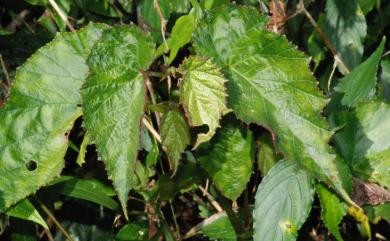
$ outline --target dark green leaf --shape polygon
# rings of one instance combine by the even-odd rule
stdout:
[[[340,56],[342,60],[351,71],[353,69],[360,64],[363,53],[363,43],[367,33],[367,27],[365,18],[358,4],[358,0],[326,0],[325,21],[323,31]]]
[[[390,60],[388,59],[384,59],[386,60],[382,60],[381,65],[381,74],[380,78],[383,86],[384,97],[389,103],[390,101]]]
[[[144,221],[140,221],[138,222],[132,222],[127,224],[121,228],[116,236],[116,241],[145,241],[149,240],[148,235],[148,223]]]
[[[246,188],[252,172],[254,159],[253,142],[253,137],[251,132],[247,128],[233,120],[234,121],[229,120],[211,141],[210,145],[206,148],[200,147],[200,155],[199,159],[202,165],[207,171],[212,178],[216,187],[227,197],[232,200],[236,200]]]
[[[111,231],[112,230],[105,230],[95,225],[91,225],[66,221],[62,223],[63,226],[74,240],[87,241],[115,241],[115,238]],[[65,241],[69,240],[61,233],[63,232],[57,232],[55,237],[55,241]]]
[[[196,55],[185,60],[180,67],[180,71],[183,75],[183,79],[180,88],[180,98],[190,122],[190,126],[198,126],[207,125],[209,129],[207,133],[198,134],[198,137],[194,149],[198,147],[201,143],[205,142],[211,139],[219,125],[219,118],[228,111],[226,104],[226,98],[227,96],[225,88],[226,79],[215,64],[210,60],[206,60]]]
[[[60,180],[56,180],[54,185],[50,187],[50,191],[76,198],[86,200],[99,204],[113,210],[116,210],[118,206],[117,202],[110,197],[111,196],[115,195],[115,192],[109,187],[104,184],[98,180],[94,179],[80,179],[68,176],[63,176]]]
[[[43,219],[39,213],[27,198],[25,198],[17,203],[10,207],[6,212],[9,216],[18,218],[34,222],[39,224],[46,229],[49,229],[46,223]]]
[[[140,8],[140,14],[139,18],[143,20],[142,21],[140,25],[144,28],[146,28],[152,35],[155,40],[160,40],[162,39],[161,32],[161,22],[160,17],[155,7],[154,6],[154,0],[141,0],[138,7]],[[171,13],[170,0],[158,0],[159,6],[162,14],[167,21],[169,20],[170,14]]]
[[[390,105],[385,103],[377,102],[360,103],[356,108],[356,114],[343,112],[331,115],[330,121],[333,126],[346,126],[334,136],[335,142],[342,155],[349,164],[353,174],[365,180],[376,182],[390,189],[390,177],[389,173],[390,161]]]
[[[351,181],[343,178],[340,174],[336,164],[336,156],[328,144],[330,138],[332,134],[321,114],[323,108],[327,101],[317,88],[316,81],[307,66],[309,59],[293,45],[287,42],[283,36],[279,36],[265,30],[265,23],[266,19],[253,10],[232,6],[219,8],[217,13],[213,13],[206,17],[196,32],[194,40],[197,52],[213,59],[222,66],[224,71],[229,78],[228,85],[229,105],[239,118],[247,123],[255,123],[265,126],[275,134],[278,151],[283,153],[289,159],[296,161],[322,181],[336,189],[348,202],[353,203],[346,191]]]
[[[158,192],[162,200],[170,200],[174,198],[174,196],[180,192],[186,192],[193,189],[195,187],[200,184],[203,174],[201,168],[197,165],[190,163],[179,167],[176,175],[172,179],[167,175],[163,175],[159,178],[158,183]]]
[[[236,241],[237,237],[233,227],[228,217],[225,213],[218,213],[206,219],[208,220],[203,226],[201,232],[211,240],[232,241]]]
[[[32,193],[55,177],[59,175],[64,165],[64,157],[68,144],[67,134],[70,130],[74,122],[82,113],[80,95],[78,91],[87,77],[89,70],[86,61],[93,45],[101,36],[102,31],[106,26],[92,24],[77,32],[71,33],[61,33],[49,44],[39,50],[22,66],[18,68],[15,81],[11,90],[11,98],[0,110],[0,161],[0,175],[5,181],[0,181],[0,211],[4,211],[8,207]]]
[[[175,173],[180,160],[183,153],[190,142],[190,138],[189,127],[185,118],[178,108],[172,108],[163,115],[161,119],[161,133],[162,143],[166,150],[168,156],[171,169]]]
[[[153,59],[154,51],[154,44],[140,30],[133,26],[121,26],[116,28],[105,31],[101,40],[95,46],[88,60],[92,72],[81,90],[83,100],[84,122],[89,134],[96,145],[100,158],[106,163],[109,178],[113,180],[113,185],[119,196],[119,201],[125,211],[128,193],[131,188],[140,137],[140,123],[144,112],[145,90],[143,76],[139,69],[147,69]]]
[[[361,9],[365,16],[366,15],[375,7],[373,6],[376,6],[378,2],[379,4],[378,0],[358,0],[359,5]]]
[[[271,168],[275,165],[278,160],[280,159],[275,151],[271,135],[267,133],[267,134],[262,136],[260,140],[257,142],[259,147],[257,155],[257,159],[258,167],[261,172],[263,176],[266,176]]]
[[[329,230],[335,238],[339,241],[343,241],[341,234],[340,234],[338,226],[347,212],[347,205],[343,202],[339,198],[336,194],[332,193],[327,187],[322,184],[318,183],[316,187],[317,192],[320,199],[321,205],[321,216],[324,223]]]
[[[335,88],[335,92],[329,107],[327,108],[332,110],[339,109],[339,106],[350,107],[355,107],[360,102],[368,99],[373,96],[373,92],[375,92],[375,87],[377,83],[377,75],[378,67],[384,47],[385,39],[383,39],[380,45],[374,53],[366,60],[361,64],[355,68],[352,72],[340,80],[339,84]]]
[[[254,222],[253,226],[254,232],[254,241],[262,241],[266,240],[279,241],[291,241],[296,240],[300,228],[308,216],[312,205],[314,194],[314,190],[311,177],[294,162],[286,160],[282,160],[277,163],[270,171],[267,176],[263,179],[258,188],[255,199],[255,208],[253,214]]]

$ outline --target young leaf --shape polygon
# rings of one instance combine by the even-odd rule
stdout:
[[[353,173],[358,177],[378,183],[390,189],[390,177],[389,173],[390,159],[390,105],[382,102],[359,103],[356,109],[356,114],[350,113],[338,113],[330,116],[330,121],[333,126],[339,126],[346,125],[342,130],[337,133],[334,137],[337,146],[345,160],[348,162]]]
[[[102,31],[106,28],[105,25],[90,24],[83,29],[73,33],[61,33],[50,43],[36,52],[25,64],[18,68],[9,101],[0,110],[0,175],[4,181],[0,181],[0,212],[32,193],[55,177],[59,175],[64,165],[64,157],[68,144],[67,134],[70,130],[74,122],[81,114],[81,110],[78,106],[81,102],[79,90],[87,76],[89,71],[86,61],[93,45],[101,36]]]
[[[168,64],[169,64],[173,61],[177,54],[180,48],[181,48],[191,41],[192,37],[192,33],[194,32],[195,28],[195,19],[193,15],[186,15],[182,16],[176,21],[171,33],[171,38],[167,40],[170,51],[170,52],[168,60]],[[158,56],[163,54],[165,50],[166,46],[163,42],[158,49],[156,55]]]
[[[347,205],[343,202],[339,198],[336,194],[332,193],[327,187],[319,183],[315,186],[320,200],[321,206],[321,216],[324,223],[329,230],[335,238],[339,241],[343,241],[341,234],[340,234],[338,226],[347,212]]]
[[[339,106],[350,107],[355,107],[361,101],[367,100],[375,89],[377,82],[377,74],[379,62],[384,48],[385,42],[385,38],[383,38],[380,45],[374,53],[366,60],[361,64],[355,68],[352,72],[340,80],[339,84],[335,87],[335,91],[333,94],[332,100],[327,109],[339,109]]]
[[[126,209],[127,195],[132,186],[132,182],[140,135],[140,124],[144,111],[145,93],[143,76],[139,70],[148,68],[154,56],[154,44],[147,36],[134,26],[120,26],[104,32],[101,40],[95,46],[88,60],[91,69],[91,73],[81,91],[83,100],[84,122],[89,134],[96,145],[100,158],[105,162],[109,178],[113,180],[113,185],[119,196],[119,199],[124,210]]]
[[[254,241],[272,240],[275,241],[291,241],[296,240],[299,229],[305,221],[309,214],[313,200],[314,194],[314,190],[311,177],[305,171],[300,169],[296,163],[288,160],[281,160],[271,169],[267,176],[263,179],[258,188],[255,199],[255,208],[253,212],[254,224],[253,223],[254,235]]]
[[[215,133],[216,129],[219,125],[219,120],[223,114],[227,113],[226,100],[225,82],[227,81],[217,66],[210,60],[206,60],[196,55],[185,60],[180,67],[180,70],[183,75],[183,81],[180,87],[180,95],[181,101],[187,113],[191,126],[198,126],[207,125],[209,129],[206,134],[203,133],[199,134],[195,145],[193,149],[195,149],[202,143],[210,140]]]
[[[46,223],[43,219],[39,213],[27,198],[25,198],[12,206],[5,212],[10,216],[30,221],[34,222],[38,224],[39,224],[46,229],[49,229]]]
[[[175,174],[180,159],[182,154],[190,142],[190,137],[189,128],[187,122],[185,118],[179,109],[174,108],[169,110],[162,116],[161,121],[161,130],[162,144],[166,149],[168,156],[171,169]]]
[[[248,182],[252,173],[254,157],[253,144],[253,137],[251,131],[246,128],[235,121],[229,121],[226,125],[223,126],[223,127],[212,140],[213,140],[207,148],[201,146],[199,159],[202,165],[213,179],[215,185],[223,194],[225,196],[232,200],[236,200],[246,188]]]
[[[315,80],[308,68],[308,58],[291,44],[286,41],[285,37],[265,31],[265,19],[254,10],[233,6],[219,8],[218,12],[210,14],[200,25],[195,34],[194,41],[197,52],[203,55],[215,59],[223,68],[224,72],[229,78],[228,85],[229,105],[240,119],[248,123],[255,123],[267,127],[275,134],[278,151],[282,152],[287,158],[296,161],[319,179],[336,189],[348,202],[353,203],[347,193],[346,189],[351,180],[345,180],[340,174],[336,164],[336,156],[328,144],[330,138],[332,134],[328,129],[327,124],[321,115],[322,110],[327,101],[317,88]]]
[[[83,140],[80,146],[79,154],[77,158],[76,163],[80,166],[82,166],[85,162],[85,157],[87,150],[87,146],[91,144],[90,142],[91,142],[88,132],[86,132],[84,136]]]
[[[367,34],[367,26],[365,18],[358,4],[358,0],[326,0],[326,8],[325,23],[323,29],[325,34],[340,56],[342,60],[350,70],[351,70],[360,64],[364,49],[363,42]]]

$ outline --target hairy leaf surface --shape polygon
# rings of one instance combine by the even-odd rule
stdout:
[[[225,84],[227,80],[224,77],[217,66],[210,60],[201,59],[203,58],[197,56],[188,58],[184,61],[180,68],[183,75],[183,81],[181,85],[180,92],[181,103],[183,104],[192,126],[198,126],[207,125],[209,129],[207,133],[198,134],[198,137],[194,149],[198,147],[198,145],[211,139],[211,138],[215,133],[217,127],[219,127],[219,120],[224,113],[227,112],[226,101],[226,97]]]
[[[202,165],[212,178],[216,187],[227,197],[232,200],[236,200],[246,188],[246,186],[250,178],[252,171],[254,159],[253,142],[253,136],[250,130],[235,121],[230,121],[217,133],[217,134],[207,148],[201,146],[199,159]]]
[[[315,186],[320,200],[321,206],[321,216],[324,223],[329,230],[335,238],[339,241],[343,241],[342,237],[339,230],[338,226],[347,212],[347,205],[340,200],[338,196],[330,191],[327,187],[319,183]]]
[[[299,229],[306,220],[309,214],[313,200],[314,194],[312,179],[305,170],[300,169],[296,163],[288,160],[281,160],[274,166],[260,184],[257,191],[256,196],[255,208],[253,212],[254,224],[253,223],[254,233],[254,241],[272,240],[275,241],[291,241],[296,240]]]
[[[52,179],[59,175],[64,165],[64,157],[68,144],[67,134],[70,130],[75,119],[81,115],[81,99],[79,90],[88,74],[88,67],[86,60],[94,44],[101,36],[102,31],[106,26],[92,24],[79,31],[72,33],[61,33],[50,43],[36,52],[25,64],[18,68],[14,83],[11,92],[11,98],[0,110],[0,212],[4,210],[14,203],[33,193]]]
[[[140,135],[140,122],[143,117],[145,93],[143,76],[140,70],[148,68],[153,58],[154,52],[154,43],[134,26],[121,26],[103,32],[102,40],[95,45],[88,60],[91,69],[91,73],[82,89],[84,116],[84,122],[92,139],[96,144],[100,158],[105,162],[109,178],[113,180],[113,184],[123,208],[126,209],[127,195],[132,186],[134,171]]]
[[[161,123],[161,131],[162,143],[165,147],[169,158],[171,168],[175,174],[180,159],[182,154],[190,142],[190,138],[189,127],[185,118],[179,109],[173,109],[168,111],[162,116]]]
[[[332,134],[329,130],[327,124],[321,115],[322,110],[327,101],[317,88],[316,81],[307,67],[309,60],[303,53],[299,51],[283,37],[264,30],[265,19],[256,12],[249,9],[230,6],[222,9],[218,9],[218,13],[211,14],[203,21],[195,34],[195,46],[197,51],[204,56],[212,58],[223,67],[224,72],[229,78],[228,85],[229,105],[235,112],[238,117],[247,123],[256,123],[267,127],[275,134],[278,151],[282,152],[288,159],[296,161],[321,180],[336,189],[346,200],[351,201],[345,189],[350,180],[344,180],[336,165],[336,156],[328,144],[330,138]]]

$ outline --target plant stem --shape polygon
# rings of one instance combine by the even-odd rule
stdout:
[[[206,189],[205,189],[201,186],[199,186],[199,188],[207,198],[213,206],[218,212],[223,212],[223,208],[221,206],[211,195],[211,194],[208,193]]]
[[[162,140],[160,134],[157,132],[149,121],[150,120],[147,120],[145,116],[144,118],[143,116],[142,121],[145,126],[156,139],[159,143],[162,143]]]
[[[156,95],[154,91],[152,83],[148,75],[145,71],[141,71],[145,82],[146,87],[147,87],[150,98],[153,104],[156,105],[157,103],[156,99]],[[158,127],[159,130],[160,128],[160,117],[158,112],[154,112],[156,120]]]
[[[167,21],[162,13],[161,8],[160,8],[158,0],[153,0],[154,7],[156,10],[160,19],[161,25],[161,31],[163,39],[165,46],[165,52],[167,52],[169,48],[166,38],[165,34]]]
[[[181,240],[180,230],[177,220],[175,212],[173,206],[172,201],[169,201],[169,204],[171,211],[174,222],[177,235],[178,239]]]
[[[70,235],[60,223],[47,207],[47,206],[37,199],[37,200],[40,205],[40,206],[42,209],[54,223],[57,227],[64,235],[69,241],[74,241],[74,240]]]
[[[344,63],[341,58],[337,53],[337,51],[326,36],[325,35],[314,19],[305,7],[303,0],[300,0],[297,6],[297,12],[300,13],[304,13],[304,14],[324,42],[326,46],[331,52],[336,62],[341,68],[344,72],[345,74],[349,74],[351,72],[348,68]]]
[[[245,231],[243,223],[240,221],[234,212],[228,200],[221,194],[217,191],[218,198],[219,202],[222,206],[226,213],[234,229],[237,236],[237,240],[240,241],[244,241]]]
[[[7,88],[9,89],[10,85],[10,81],[9,74],[4,61],[2,54],[0,54],[0,59],[1,65],[5,78]]]
[[[71,31],[74,32],[75,30],[71,23],[69,21],[67,17],[63,12],[60,7],[59,7],[55,1],[56,0],[49,0],[49,2],[54,9],[60,17]]]

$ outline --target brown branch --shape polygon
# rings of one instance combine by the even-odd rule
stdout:
[[[162,140],[160,134],[155,130],[153,126],[149,121],[150,120],[147,120],[145,116],[144,118],[143,116],[142,121],[145,126],[149,131],[156,139],[159,143],[162,143]]]
[[[68,240],[69,241],[74,241],[74,240],[61,224],[51,212],[43,203],[38,200],[39,204],[42,209],[54,223],[57,227],[63,234]]]
[[[165,51],[168,51],[169,47],[167,42],[165,34],[166,30],[167,21],[162,13],[158,0],[153,0],[154,7],[156,10],[160,19],[161,25],[161,31],[163,39],[165,46]]]
[[[56,2],[54,1],[56,0],[49,0],[49,2],[54,9],[70,30],[73,32],[75,32],[75,30],[71,23],[69,21],[67,17],[63,12]]]
[[[0,54],[0,59],[1,65],[5,78],[7,88],[9,89],[10,85],[10,80],[8,71],[4,60],[2,54]]]
[[[351,72],[348,68],[344,63],[341,58],[337,53],[337,51],[326,36],[325,35],[314,19],[305,7],[303,0],[300,0],[298,4],[297,5],[297,13],[303,13],[309,21],[324,42],[326,46],[331,52],[336,62],[344,72],[345,74],[349,74]]]

